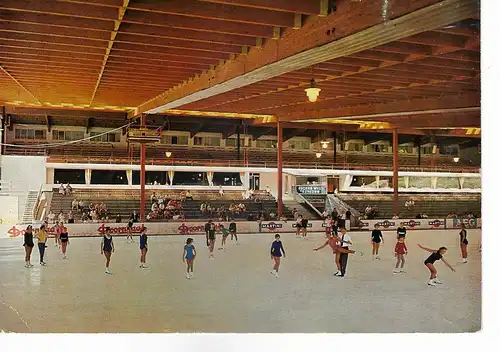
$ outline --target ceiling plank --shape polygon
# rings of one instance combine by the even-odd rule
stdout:
[[[457,95],[420,99],[404,100],[400,100],[387,103],[375,104],[367,104],[338,108],[334,108],[310,111],[302,112],[297,112],[281,115],[277,114],[280,120],[288,121],[292,121],[296,120],[305,121],[321,119],[357,119],[361,117],[376,117],[380,114],[403,114],[420,113],[424,111],[428,113],[434,112],[438,110],[462,109],[463,108],[479,109],[480,103],[480,93],[467,93]]]
[[[311,15],[320,15],[320,0],[275,0],[271,1],[267,0],[200,0],[200,1],[244,7],[286,12]]]
[[[41,102],[33,93],[14,77],[1,65],[0,66],[0,70],[5,74],[21,88],[33,98],[37,103],[41,104]]]
[[[111,33],[110,38],[103,61],[101,69],[99,74],[97,80],[94,90],[91,97],[89,105],[92,106],[98,89],[102,79],[106,66],[109,56],[113,47],[116,36],[126,11],[129,4],[129,0],[123,0],[122,6],[118,9],[117,20],[114,21],[114,28]]]
[[[348,29],[351,35],[332,42],[328,39],[322,38],[327,44],[318,47],[318,32],[314,30],[315,36],[314,41],[310,41],[310,37],[304,35],[309,29],[308,25],[312,25],[312,21],[280,40],[280,47],[289,48],[280,50],[281,55],[276,58],[275,44],[270,40],[257,52],[251,52],[246,56],[210,73],[203,74],[197,79],[176,89],[171,90],[143,104],[137,110],[130,112],[131,117],[141,112],[155,113],[167,109],[171,109],[245,86],[289,72],[380,45],[414,34],[466,18],[477,11],[477,2],[473,0],[444,0],[438,4],[426,7],[412,13],[361,31],[354,24]],[[339,4],[337,11],[322,21],[327,25],[329,21],[335,21],[337,16],[342,16],[342,8]],[[293,51],[289,46],[289,41],[297,41],[302,35],[301,45],[294,45]],[[367,3],[363,8],[364,12],[372,13],[371,3]],[[406,13],[414,9],[405,2],[405,10],[401,12]],[[380,22],[380,18],[374,16],[371,20],[373,25]],[[298,53],[304,46],[310,49]],[[390,6],[398,7],[397,0]],[[357,7],[346,7],[352,11]],[[270,63],[262,60],[274,60]],[[358,26],[366,26],[366,22]]]

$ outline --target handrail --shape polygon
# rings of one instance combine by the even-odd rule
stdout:
[[[36,219],[36,215],[38,212],[38,208],[40,204],[41,196],[42,195],[43,183],[39,185],[40,186],[35,203],[35,204],[32,211],[32,215],[33,219]]]
[[[309,207],[313,209],[320,218],[322,218],[323,215],[322,214],[317,208],[299,193],[298,194],[294,188],[292,193],[300,199],[304,201]]]
[[[229,160],[225,161],[209,159],[189,160],[178,160],[174,158],[153,159],[147,160],[147,165],[191,166],[247,167],[276,168],[276,162],[242,161],[233,161]],[[377,164],[355,163],[327,163],[323,164],[311,162],[284,162],[282,167],[289,168],[326,169],[341,170],[391,171],[393,165]],[[139,163],[139,159],[125,158],[73,156],[69,157],[49,156],[47,160],[50,163],[87,163],[110,164],[135,164]],[[444,164],[438,164],[435,166],[400,166],[399,171],[432,172],[444,172],[480,173],[480,167],[471,167],[455,166]]]

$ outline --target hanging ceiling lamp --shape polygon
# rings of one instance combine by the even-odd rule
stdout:
[[[329,142],[325,140],[321,141],[321,144],[323,149],[327,149],[328,147]]]
[[[454,157],[453,160],[455,163],[458,163],[460,159],[459,157]]]
[[[320,93],[321,89],[316,87],[316,84],[314,79],[311,79],[310,83],[310,87],[305,89],[305,91],[310,102],[316,102]]]
[[[166,152],[165,153],[166,157],[169,158],[170,158],[172,154],[173,153],[168,151]]]
[[[317,152],[316,155],[317,158],[321,158],[322,154],[321,152]]]

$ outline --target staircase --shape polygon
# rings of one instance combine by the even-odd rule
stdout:
[[[38,195],[38,191],[28,191],[26,202],[22,219],[22,223],[24,224],[28,224],[32,223],[33,219],[33,213],[34,209],[37,199]]]
[[[303,205],[294,200],[285,200],[283,201],[284,207],[288,209],[287,210],[291,212],[295,207],[299,213],[300,214],[304,216],[306,216],[310,219],[318,219],[319,217],[316,213],[310,210]]]

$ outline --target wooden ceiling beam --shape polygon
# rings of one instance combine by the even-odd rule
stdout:
[[[245,7],[248,8],[254,8],[268,10],[311,15],[320,15],[321,5],[321,0],[310,0],[306,1],[302,0],[275,0],[271,1],[267,0],[201,0],[199,1]]]
[[[197,30],[203,32],[208,32],[247,36],[252,37],[273,38],[273,27],[260,24],[248,24],[242,25],[242,23],[199,18],[150,12],[146,17],[144,11],[130,11],[124,19],[124,23],[147,25],[162,27],[182,29],[193,30]]]
[[[411,112],[417,113],[423,111],[431,111],[443,109],[455,109],[470,108],[479,109],[480,103],[480,93],[469,93],[467,94],[461,94],[450,96],[437,97],[422,99],[403,100],[380,104],[368,104],[338,108],[334,108],[310,111],[301,111],[282,115],[278,114],[280,120],[289,121],[299,120],[304,121],[327,118],[336,119],[356,119],[366,115],[393,114],[411,114]]]
[[[106,119],[117,119],[125,121],[127,117],[126,113],[113,111],[91,110],[92,111],[78,109],[60,108],[42,107],[36,108],[20,107],[10,106],[6,106],[6,112],[9,114],[16,115],[43,116],[49,115],[53,117],[62,117],[85,118],[92,117]]]
[[[249,24],[253,24],[282,27],[294,27],[294,18],[293,14],[286,13],[267,9],[237,7],[224,4],[220,4],[198,1],[170,0],[167,2],[162,2],[155,0],[144,0],[130,4],[130,9],[134,11],[141,11],[164,14],[186,16],[205,19],[235,22]]]
[[[119,8],[94,6],[88,3],[70,3],[49,1],[27,0],[2,0],[0,3],[0,10],[6,10],[52,15],[66,16],[80,18],[115,21],[118,16]]]
[[[190,138],[194,138],[198,133],[202,131],[202,130],[205,126],[204,122],[199,124],[193,125],[193,126],[189,128],[190,136]]]
[[[388,43],[406,36],[415,34],[469,17],[477,11],[477,2],[473,0],[445,0],[436,5],[430,6],[387,22],[377,25],[381,20],[376,16],[370,17],[372,27],[365,30],[358,31],[368,25],[365,21],[354,22],[343,32],[347,36],[335,41],[321,36],[319,28],[314,31],[314,38],[305,35],[316,21],[310,21],[301,29],[291,32],[280,41],[280,53],[277,58],[275,42],[269,41],[252,56],[252,51],[243,58],[209,74],[203,74],[197,79],[177,89],[173,89],[143,104],[130,114],[141,112],[157,112],[167,109],[172,109],[187,104],[286,73],[357,52]],[[345,8],[340,3],[336,11],[321,21],[324,26],[330,26],[338,19],[347,13],[354,18],[361,9],[350,2],[345,2]],[[404,8],[395,0],[391,5],[392,12],[398,10],[400,15],[413,11],[415,6],[422,7],[422,3],[412,2],[409,7],[406,1]],[[363,6],[363,15],[380,10],[370,2]],[[294,43],[292,49],[290,41]],[[435,2],[430,0],[427,4]]]
[[[0,71],[4,73],[7,76],[18,86],[24,91],[37,103],[41,104],[41,101],[26,87],[19,81],[13,76],[1,65],[0,66]]]

